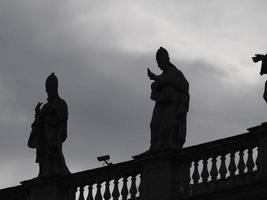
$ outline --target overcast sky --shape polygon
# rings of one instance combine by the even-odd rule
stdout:
[[[64,145],[64,152],[67,164],[72,172],[89,169],[102,166],[95,158],[100,155],[110,154],[112,162],[116,163],[130,159],[134,155],[144,152],[149,148],[150,133],[149,126],[154,103],[150,100],[150,82],[145,71],[147,67],[159,75],[155,59],[156,50],[162,45],[168,50],[173,64],[184,73],[190,84],[191,101],[188,116],[188,130],[185,147],[246,132],[247,128],[257,125],[267,120],[267,107],[262,97],[265,78],[259,75],[260,63],[254,64],[251,59],[254,53],[267,53],[267,20],[266,15],[267,5],[265,0],[171,0],[167,1],[137,0],[133,1],[123,0],[110,1],[72,0],[0,0],[0,182],[0,188],[17,185],[21,181],[36,177],[38,173],[38,166],[35,162],[35,151],[26,147],[34,114],[34,107],[39,101],[46,102],[46,96],[44,84],[48,75],[53,71],[58,76],[60,96],[67,101],[69,107],[68,138]]]

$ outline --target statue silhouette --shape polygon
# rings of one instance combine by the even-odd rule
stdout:
[[[262,61],[260,73],[261,76],[265,74],[267,74],[267,54],[264,55],[260,54],[255,54],[254,58],[253,56],[252,58],[253,62],[258,63],[256,62]],[[263,94],[263,98],[267,104],[267,80],[265,83],[264,93]]]
[[[151,72],[149,68],[147,70],[148,76],[153,82],[151,85],[151,98],[155,103],[152,118],[150,125],[151,131],[151,140],[150,151],[164,149],[178,149],[182,148],[185,142],[186,134],[186,122],[187,114],[189,107],[189,84],[181,71],[179,70],[170,62],[169,55],[166,49],[160,47],[156,54],[156,58],[158,65],[158,67],[162,70],[162,74],[156,75]]]
[[[36,106],[35,111],[35,119],[32,125],[32,130],[28,142],[28,147],[36,149],[36,162],[39,163],[39,173],[38,178],[57,176],[65,175],[70,173],[66,165],[62,150],[62,143],[66,140],[67,136],[67,131],[68,109],[67,105],[65,101],[59,97],[58,92],[58,81],[56,76],[52,73],[46,80],[46,90],[48,97],[48,102],[42,106],[42,103],[39,102]]]
[[[261,69],[260,74],[260,75],[267,74],[267,54],[265,55],[259,54],[255,54],[255,55],[253,58],[252,56],[252,60],[256,63],[260,61],[262,61]]]

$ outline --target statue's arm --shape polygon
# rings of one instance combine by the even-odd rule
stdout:
[[[30,136],[28,140],[28,147],[33,148],[37,148],[38,146],[38,138],[37,138],[40,131],[39,128],[40,128],[41,120],[42,111],[41,107],[42,103],[39,102],[36,106],[35,109],[35,118],[31,126],[31,131]]]
[[[58,111],[58,115],[61,123],[60,124],[60,129],[62,142],[64,142],[66,140],[67,136],[67,128],[68,112],[68,107],[65,101],[63,100],[61,100],[62,102],[59,107]]]
[[[60,121],[63,122],[68,120],[68,107],[65,101],[63,100],[61,100],[61,102],[57,108],[57,113]]]
[[[151,71],[148,67],[147,70],[147,74],[150,79],[150,80],[154,80],[157,81],[159,76],[158,76],[152,72]]]
[[[267,54],[264,55],[260,54],[255,54],[254,58],[253,56],[252,58],[255,63],[259,61],[267,61]]]

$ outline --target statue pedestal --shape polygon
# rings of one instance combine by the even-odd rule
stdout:
[[[57,180],[61,177],[52,177],[50,178],[37,178],[21,182],[22,185],[28,188],[30,194],[31,200],[61,200],[66,199],[65,197],[67,193],[60,185]]]
[[[62,199],[61,197],[62,195],[58,187],[54,185],[49,185],[49,186],[38,188],[32,188],[31,191],[30,190],[32,200],[55,200]]]
[[[262,178],[267,178],[267,134],[266,136],[267,128],[267,122],[265,122],[260,125],[246,129],[249,131],[249,134],[260,135],[261,135],[260,140],[259,138],[258,154],[257,163],[257,167],[260,166],[258,170],[259,171],[258,176]]]
[[[179,196],[179,189],[178,187],[179,179],[182,179],[181,175],[182,176],[188,175],[189,171],[186,173],[177,156],[178,151],[174,150],[161,150],[163,151],[152,152],[148,151],[142,154],[132,157],[136,160],[143,160],[147,164],[143,167],[142,180],[142,198],[146,200],[176,200]]]

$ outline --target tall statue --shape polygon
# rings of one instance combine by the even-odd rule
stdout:
[[[181,149],[185,143],[186,133],[186,124],[187,114],[189,107],[189,84],[182,72],[175,67],[170,61],[169,55],[166,49],[160,47],[156,54],[156,59],[159,67],[162,71],[161,75],[156,75],[151,72],[149,68],[147,69],[148,77],[153,81],[151,85],[151,98],[155,103],[152,118],[150,125],[151,131],[151,140],[150,151],[166,149]]]
[[[47,100],[48,102],[42,106],[42,103],[38,103],[35,108],[35,119],[31,127],[32,127],[31,133],[28,142],[28,146],[31,148],[36,149],[36,161],[39,165],[39,173],[38,178],[50,177],[55,176],[60,176],[70,174],[68,167],[66,165],[62,150],[62,143],[66,140],[67,136],[67,131],[68,109],[67,105],[65,101],[59,97],[58,90],[58,79],[53,72],[47,79],[45,84],[48,97]]]

